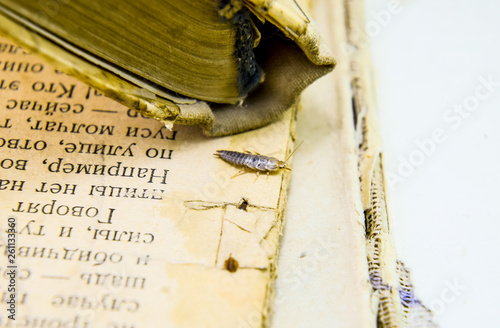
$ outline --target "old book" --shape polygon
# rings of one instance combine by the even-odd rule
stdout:
[[[319,1],[315,12],[334,50],[343,56],[338,72],[308,90],[300,114],[296,105],[278,120],[264,128],[233,136],[214,139],[204,137],[196,127],[176,126],[171,132],[162,125],[110,100],[91,87],[65,75],[36,56],[5,39],[1,39],[0,117],[0,183],[2,222],[3,276],[15,269],[15,294],[2,282],[2,301],[8,301],[14,295],[16,323],[8,319],[9,311],[0,313],[0,326],[54,327],[142,327],[161,326],[184,327],[331,327],[417,327],[411,309],[422,309],[420,324],[429,317],[415,297],[406,269],[395,259],[384,202],[382,170],[366,53],[353,35],[362,23],[359,1]],[[291,153],[297,114],[301,117],[297,135],[306,141],[294,156],[299,160],[294,167],[287,227],[282,231],[289,171],[258,177],[251,173],[232,178],[239,170],[213,157],[215,149],[253,150],[282,159]],[[280,261],[276,263],[279,233],[284,232]],[[15,239],[8,238],[8,224],[15,225]]]
[[[277,245],[282,225],[289,171],[257,179],[251,173],[232,179],[238,169],[212,156],[217,149],[241,150],[250,149],[283,159],[291,152],[295,106],[273,123],[259,130],[226,138],[206,139],[196,127],[179,127],[169,130],[162,124],[104,97],[100,92],[67,76],[32,53],[7,40],[3,40],[0,47],[2,56],[1,103],[2,112],[1,167],[2,214],[7,218],[2,239],[7,270],[14,273],[13,293],[9,287],[2,295],[4,301],[14,299],[14,305],[7,304],[10,311],[2,314],[0,325],[99,327],[148,327],[160,325],[180,327],[234,327],[240,325],[263,326],[268,320],[272,301]],[[77,56],[52,57],[60,50],[53,43],[11,18],[2,16],[2,31],[65,69],[84,69],[90,82],[103,77],[116,81],[116,76],[97,69]],[[156,105],[160,101],[142,89],[120,84],[119,97],[144,95]]]
[[[253,150],[283,159],[290,152],[296,107],[272,124],[256,131],[225,138],[207,139],[195,127],[177,127],[171,132],[162,125],[108,99],[94,89],[65,75],[38,57],[3,38],[1,45],[2,77],[0,105],[2,116],[2,170],[1,183],[3,224],[15,222],[16,238],[12,244],[4,233],[1,240],[7,256],[12,248],[17,272],[16,293],[16,324],[28,326],[133,327],[167,326],[184,327],[258,327],[271,325],[275,290],[273,282],[277,274],[275,261],[279,234],[281,230],[289,172],[258,178],[248,174],[231,179],[239,170],[211,156],[216,149]],[[352,281],[359,292],[343,294],[341,302],[363,309],[363,322],[370,323],[370,309],[364,306],[369,294],[362,265],[351,270]],[[349,255],[361,263],[365,257],[362,238],[357,238]],[[359,313],[346,312],[339,322],[347,324],[359,317]],[[7,327],[14,324],[3,311],[0,324]],[[344,280],[332,279],[329,286],[344,286]],[[4,300],[10,299],[10,292],[2,290]],[[307,140],[302,149],[314,147]],[[281,291],[286,294],[288,289],[286,285]]]
[[[0,81],[1,132],[0,145],[2,233],[6,231],[8,222],[15,224],[16,238],[9,242],[5,233],[1,234],[2,270],[6,268],[7,253],[13,255],[10,266],[16,270],[16,321],[9,321],[7,311],[0,312],[0,327],[18,324],[33,327],[55,326],[78,327],[153,327],[158,325],[176,327],[235,327],[250,317],[261,325],[267,315],[275,270],[275,259],[282,222],[289,171],[266,175],[245,174],[232,179],[239,169],[215,157],[214,152],[219,149],[238,150],[251,149],[283,160],[292,148],[292,110],[277,121],[261,129],[230,137],[206,138],[197,127],[179,126],[170,131],[163,125],[117,103],[77,80],[60,72],[39,58],[5,39],[1,39],[1,63],[13,69],[3,69]],[[10,295],[2,281],[2,300],[8,299]]]
[[[262,126],[277,118],[295,102],[300,92],[314,80],[330,71],[336,63],[320,40],[314,23],[303,9],[293,0],[269,1],[210,0],[196,1],[123,1],[115,0],[93,1],[54,1],[51,6],[46,3],[28,0],[0,0],[0,31],[34,53],[38,53],[64,71],[81,79],[106,95],[151,117],[169,124],[199,124],[209,136],[230,134]]]
[[[279,275],[276,282],[276,296],[272,327],[390,327],[435,328],[431,313],[420,300],[410,278],[410,273],[398,256],[392,241],[392,234],[386,200],[382,149],[380,140],[374,82],[374,71],[371,66],[369,51],[369,37],[365,32],[364,5],[360,0],[339,1],[317,0],[314,13],[327,42],[338,58],[339,63],[334,74],[328,75],[305,92],[301,103],[308,109],[298,116],[297,137],[313,139],[315,146],[304,149],[294,161],[285,229],[278,263]],[[333,28],[330,22],[337,22]]]

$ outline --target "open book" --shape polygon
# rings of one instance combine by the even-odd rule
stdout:
[[[198,127],[174,125],[171,131],[165,125],[113,101],[91,87],[67,75],[7,39],[1,39],[0,116],[0,139],[1,245],[4,250],[1,287],[6,310],[0,313],[0,327],[212,327],[378,327],[431,326],[427,312],[415,297],[406,268],[394,257],[384,200],[383,176],[366,51],[356,48],[356,28],[363,23],[357,1],[318,1],[315,13],[333,49],[342,55],[339,70],[308,90],[302,105],[297,104],[272,123],[257,130],[220,138],[206,138]],[[301,116],[297,131],[305,144],[296,152],[297,168],[266,175],[251,172],[237,176],[239,169],[213,156],[217,150],[254,151],[283,160],[292,152],[297,116]],[[293,175],[289,211],[284,216],[289,176]],[[290,220],[283,231],[285,216]],[[283,232],[280,260],[278,253]]]
[[[213,325],[230,327],[248,312],[266,310],[268,286],[272,280],[277,244],[283,216],[285,193],[289,175],[288,171],[257,178],[253,173],[232,178],[239,170],[212,155],[219,149],[242,150],[247,147],[284,160],[292,144],[290,133],[292,112],[267,127],[246,134],[208,140],[197,127],[177,126],[170,132],[164,125],[116,103],[75,79],[61,73],[35,56],[2,38],[2,46],[9,50],[2,53],[2,63],[10,62],[30,69],[7,71],[2,84],[9,86],[2,92],[2,161],[2,216],[14,219],[17,233],[15,244],[18,275],[18,322],[71,322],[78,327],[151,327],[163,321],[174,326],[203,326],[213,320]]]
[[[301,91],[312,82],[333,69],[335,61],[321,40],[315,24],[304,10],[293,0],[270,1],[232,0],[178,1],[174,0],[134,1],[107,0],[90,2],[82,0],[56,2],[53,6],[27,0],[0,0],[0,32],[46,60],[126,106],[165,123],[170,127],[174,124],[196,124],[202,127],[206,135],[217,136],[238,133],[265,125],[276,119],[296,102]]]

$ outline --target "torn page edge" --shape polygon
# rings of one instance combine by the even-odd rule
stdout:
[[[365,221],[367,253],[370,281],[377,311],[377,327],[383,328],[394,327],[436,327],[432,322],[432,314],[415,296],[409,272],[397,258],[390,231],[385,192],[385,185],[380,135],[375,110],[375,100],[371,75],[371,65],[364,41],[358,34],[363,31],[364,21],[363,15],[364,9],[360,0],[344,0],[348,44],[345,49],[349,52],[351,75],[352,103],[359,146],[359,171],[361,183],[362,200],[365,211]]]
[[[271,317],[270,313],[272,313],[275,296],[275,281],[278,274],[276,262],[278,258],[279,247],[276,247],[274,255],[270,260],[269,270],[270,278],[266,291],[266,301],[262,310],[262,327],[270,327]],[[276,227],[278,235],[278,245],[281,241],[281,237],[283,228],[285,221],[285,214],[287,198],[287,189],[289,185],[291,176],[290,171],[284,171],[276,212],[277,213],[276,224],[270,231]],[[293,106],[292,108],[295,112],[291,117],[290,126],[290,134],[286,150],[286,155],[293,151],[294,147],[295,138],[296,116],[296,111],[301,107],[299,99],[297,106]]]

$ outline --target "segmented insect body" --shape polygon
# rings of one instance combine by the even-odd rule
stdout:
[[[286,163],[288,160],[303,143],[303,140],[295,149],[295,150],[288,155],[284,161],[279,160],[273,157],[257,154],[258,153],[253,154],[249,152],[240,152],[225,150],[217,150],[215,154],[218,157],[233,165],[239,166],[250,169],[256,171],[258,178],[259,172],[266,172],[269,177],[270,172],[275,172],[283,169],[290,170],[290,168],[286,167]],[[235,177],[245,172],[241,171],[234,176]]]
[[[281,161],[273,157],[256,154],[236,152],[237,151],[220,150],[216,150],[218,151],[214,154],[229,163],[235,165],[242,166],[254,170],[264,172],[272,172],[277,171],[280,169],[284,169],[286,165],[286,161]]]

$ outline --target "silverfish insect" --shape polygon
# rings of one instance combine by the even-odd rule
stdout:
[[[291,170],[287,167],[286,167],[288,159],[292,156],[302,143],[302,141],[293,152],[287,156],[287,158],[283,161],[280,160],[274,157],[267,156],[256,153],[247,152],[241,152],[225,150],[217,150],[214,155],[233,165],[256,171],[257,175],[261,172],[266,172],[268,176],[269,173],[278,171],[284,169]],[[243,169],[231,178],[233,178],[246,172]]]

